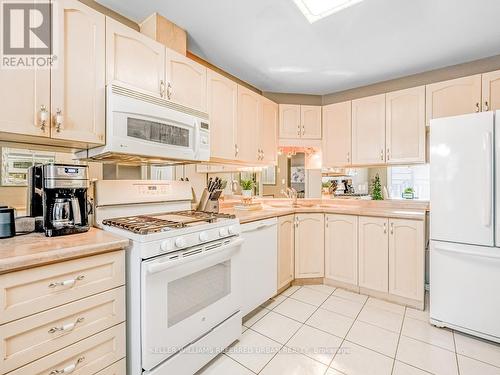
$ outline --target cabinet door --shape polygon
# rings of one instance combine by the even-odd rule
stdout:
[[[425,281],[424,276],[425,253],[423,221],[419,221],[398,219],[389,219],[389,293],[403,297],[423,301],[424,297],[424,285]]]
[[[496,110],[500,110],[500,70],[491,72],[482,74],[482,93],[483,111]]]
[[[146,91],[151,94],[158,97],[163,97],[165,93],[165,46],[158,42],[106,16],[106,57],[107,71],[106,79],[107,83],[115,81]]]
[[[324,277],[324,214],[298,214],[296,217],[295,244],[295,278],[313,278]]]
[[[421,86],[404,90],[388,93],[386,95],[386,157],[387,163],[391,164],[412,163],[425,162],[425,87]]]
[[[290,215],[286,216],[278,217],[278,284],[278,290],[294,280],[294,215]]]
[[[359,286],[382,292],[388,292],[388,234],[387,229],[388,223],[388,219],[384,218],[367,217],[359,216],[359,240],[358,244],[359,258]]]
[[[351,101],[336,103],[323,107],[322,121],[323,123],[323,145],[322,150],[323,162],[323,166],[328,167],[339,167],[351,165]]]
[[[358,165],[381,164],[385,163],[385,94],[352,100],[352,163]]]
[[[279,104],[279,137],[282,138],[296,139],[301,137],[301,110],[299,105]]]
[[[335,280],[354,285],[358,285],[358,220],[357,216],[332,214],[327,214],[325,217],[325,278]]]
[[[60,52],[58,62],[51,72],[51,137],[90,144],[105,144],[105,16],[76,0],[64,0],[55,4],[60,7],[57,13],[59,18],[57,22],[63,31],[57,35]]]
[[[49,113],[50,109],[50,70],[45,68],[38,69],[36,66],[29,69],[0,69],[0,101],[1,105],[0,128],[0,139],[4,140],[8,137],[11,139],[17,139],[11,137],[16,134],[40,137],[50,137]],[[45,124],[42,124],[42,113],[46,116],[47,120]],[[37,4],[36,0],[29,0],[24,3]]]
[[[259,145],[261,152],[261,161],[267,164],[275,164],[277,161],[277,154],[278,142],[277,138],[278,132],[277,128],[278,124],[278,104],[277,104],[266,98],[261,96],[262,106],[262,118],[260,122],[259,135]]]
[[[237,125],[237,109],[238,91],[237,84],[233,81],[211,70],[208,70],[207,79],[207,88],[208,110],[210,121],[210,129],[211,157],[233,160],[235,157],[236,131]]]
[[[436,118],[447,117],[466,114],[470,113],[479,112],[481,100],[481,75],[470,76],[432,84],[426,86],[426,122],[429,127],[430,120]]]
[[[301,138],[308,139],[321,139],[322,135],[322,115],[321,106],[311,106],[301,105],[301,125],[302,129],[301,134]]]
[[[237,137],[237,154],[236,159],[241,161],[252,162],[256,162],[259,156],[257,144],[258,131],[260,120],[261,103],[260,96],[256,93],[238,84],[238,114]]]
[[[168,99],[191,108],[206,112],[207,110],[206,91],[207,71],[206,67],[192,60],[187,57],[167,48],[166,53],[167,60],[166,67],[166,77],[167,83],[166,94]]]

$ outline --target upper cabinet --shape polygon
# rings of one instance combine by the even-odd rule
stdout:
[[[285,139],[321,139],[322,135],[321,112],[321,106],[279,104],[279,137]]]
[[[166,97],[165,69],[166,53],[166,49],[164,45],[106,16],[106,41],[107,83],[115,81],[141,89],[157,97]]]
[[[207,71],[206,67],[187,57],[167,48],[166,53],[166,88],[165,94],[167,99],[186,106],[195,109],[205,112],[207,111]]]
[[[279,104],[279,138],[300,138],[301,132],[301,120],[300,105]]]
[[[208,70],[207,77],[207,98],[208,110],[210,121],[210,128],[211,158],[232,160],[236,158],[235,147],[237,142],[236,137],[238,113],[237,114],[238,92],[238,85],[233,81],[211,70]]]
[[[323,127],[323,143],[322,148],[323,166],[328,167],[338,167],[349,166],[351,163],[351,101],[339,103],[328,105],[323,107],[322,111]]]
[[[0,122],[0,131],[4,140],[83,148],[104,143],[105,129],[105,16],[78,1],[65,0],[56,3],[57,8],[58,24],[63,32],[57,35],[58,57],[57,63],[50,69],[26,69],[0,70],[2,111]]]
[[[277,140],[278,134],[278,104],[262,96],[261,97],[261,120],[260,120],[258,148],[259,155],[258,159],[262,162],[268,164],[275,164],[277,161],[277,152],[278,144]]]
[[[381,164],[385,164],[385,94],[381,94],[352,101],[352,164],[358,165]]]
[[[460,115],[477,112],[481,111],[481,90],[482,78],[480,73],[479,75],[470,76],[432,84],[426,86],[426,123],[430,126],[430,119]]]
[[[425,163],[425,87],[421,86],[400,91],[392,92],[386,94],[386,160],[388,164],[409,163]]]
[[[500,110],[500,71],[493,71],[482,75],[482,95],[483,111],[496,110]]]
[[[258,151],[258,132],[260,127],[261,115],[261,96],[248,88],[238,85],[238,110],[237,141],[235,149],[236,160],[249,162],[260,160],[260,154]]]
[[[321,139],[322,135],[322,119],[321,106],[317,106],[301,105],[301,138],[306,139]]]
[[[57,34],[61,58],[51,74],[51,117],[52,137],[72,141],[86,142],[90,144],[104,144],[105,139],[105,16],[75,0],[66,0],[58,4],[64,5],[58,12],[58,25],[66,32]]]

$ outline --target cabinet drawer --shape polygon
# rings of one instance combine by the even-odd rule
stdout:
[[[115,289],[80,300],[0,326],[0,373],[5,373],[72,344],[122,322],[125,320],[125,286]]]
[[[124,358],[103,370],[97,373],[96,375],[125,375],[126,373],[126,359]]]
[[[101,292],[123,285],[125,278],[124,272],[125,266],[124,251],[118,251],[49,265],[21,271],[0,275],[0,324],[15,320]]]
[[[9,373],[9,375],[37,375],[60,374],[87,375],[92,375],[125,357],[126,348],[125,333],[125,322],[121,324],[95,335],[81,341],[49,355]]]

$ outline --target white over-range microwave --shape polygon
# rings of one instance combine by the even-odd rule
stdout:
[[[78,159],[134,163],[162,163],[166,161],[208,161],[210,157],[210,127],[207,114],[151,95],[141,91],[115,84],[108,84],[106,98],[106,145],[75,153]]]

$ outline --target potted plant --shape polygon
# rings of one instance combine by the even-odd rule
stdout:
[[[372,186],[372,191],[371,195],[373,200],[383,200],[382,190],[380,181],[380,177],[378,172],[374,178]]]
[[[255,184],[253,180],[249,179],[242,179],[240,183],[242,190],[242,195],[245,197],[250,197],[252,196],[253,188]]]
[[[407,199],[414,199],[415,197],[415,193],[413,188],[409,187],[407,188],[406,188],[402,194],[402,198]]]

